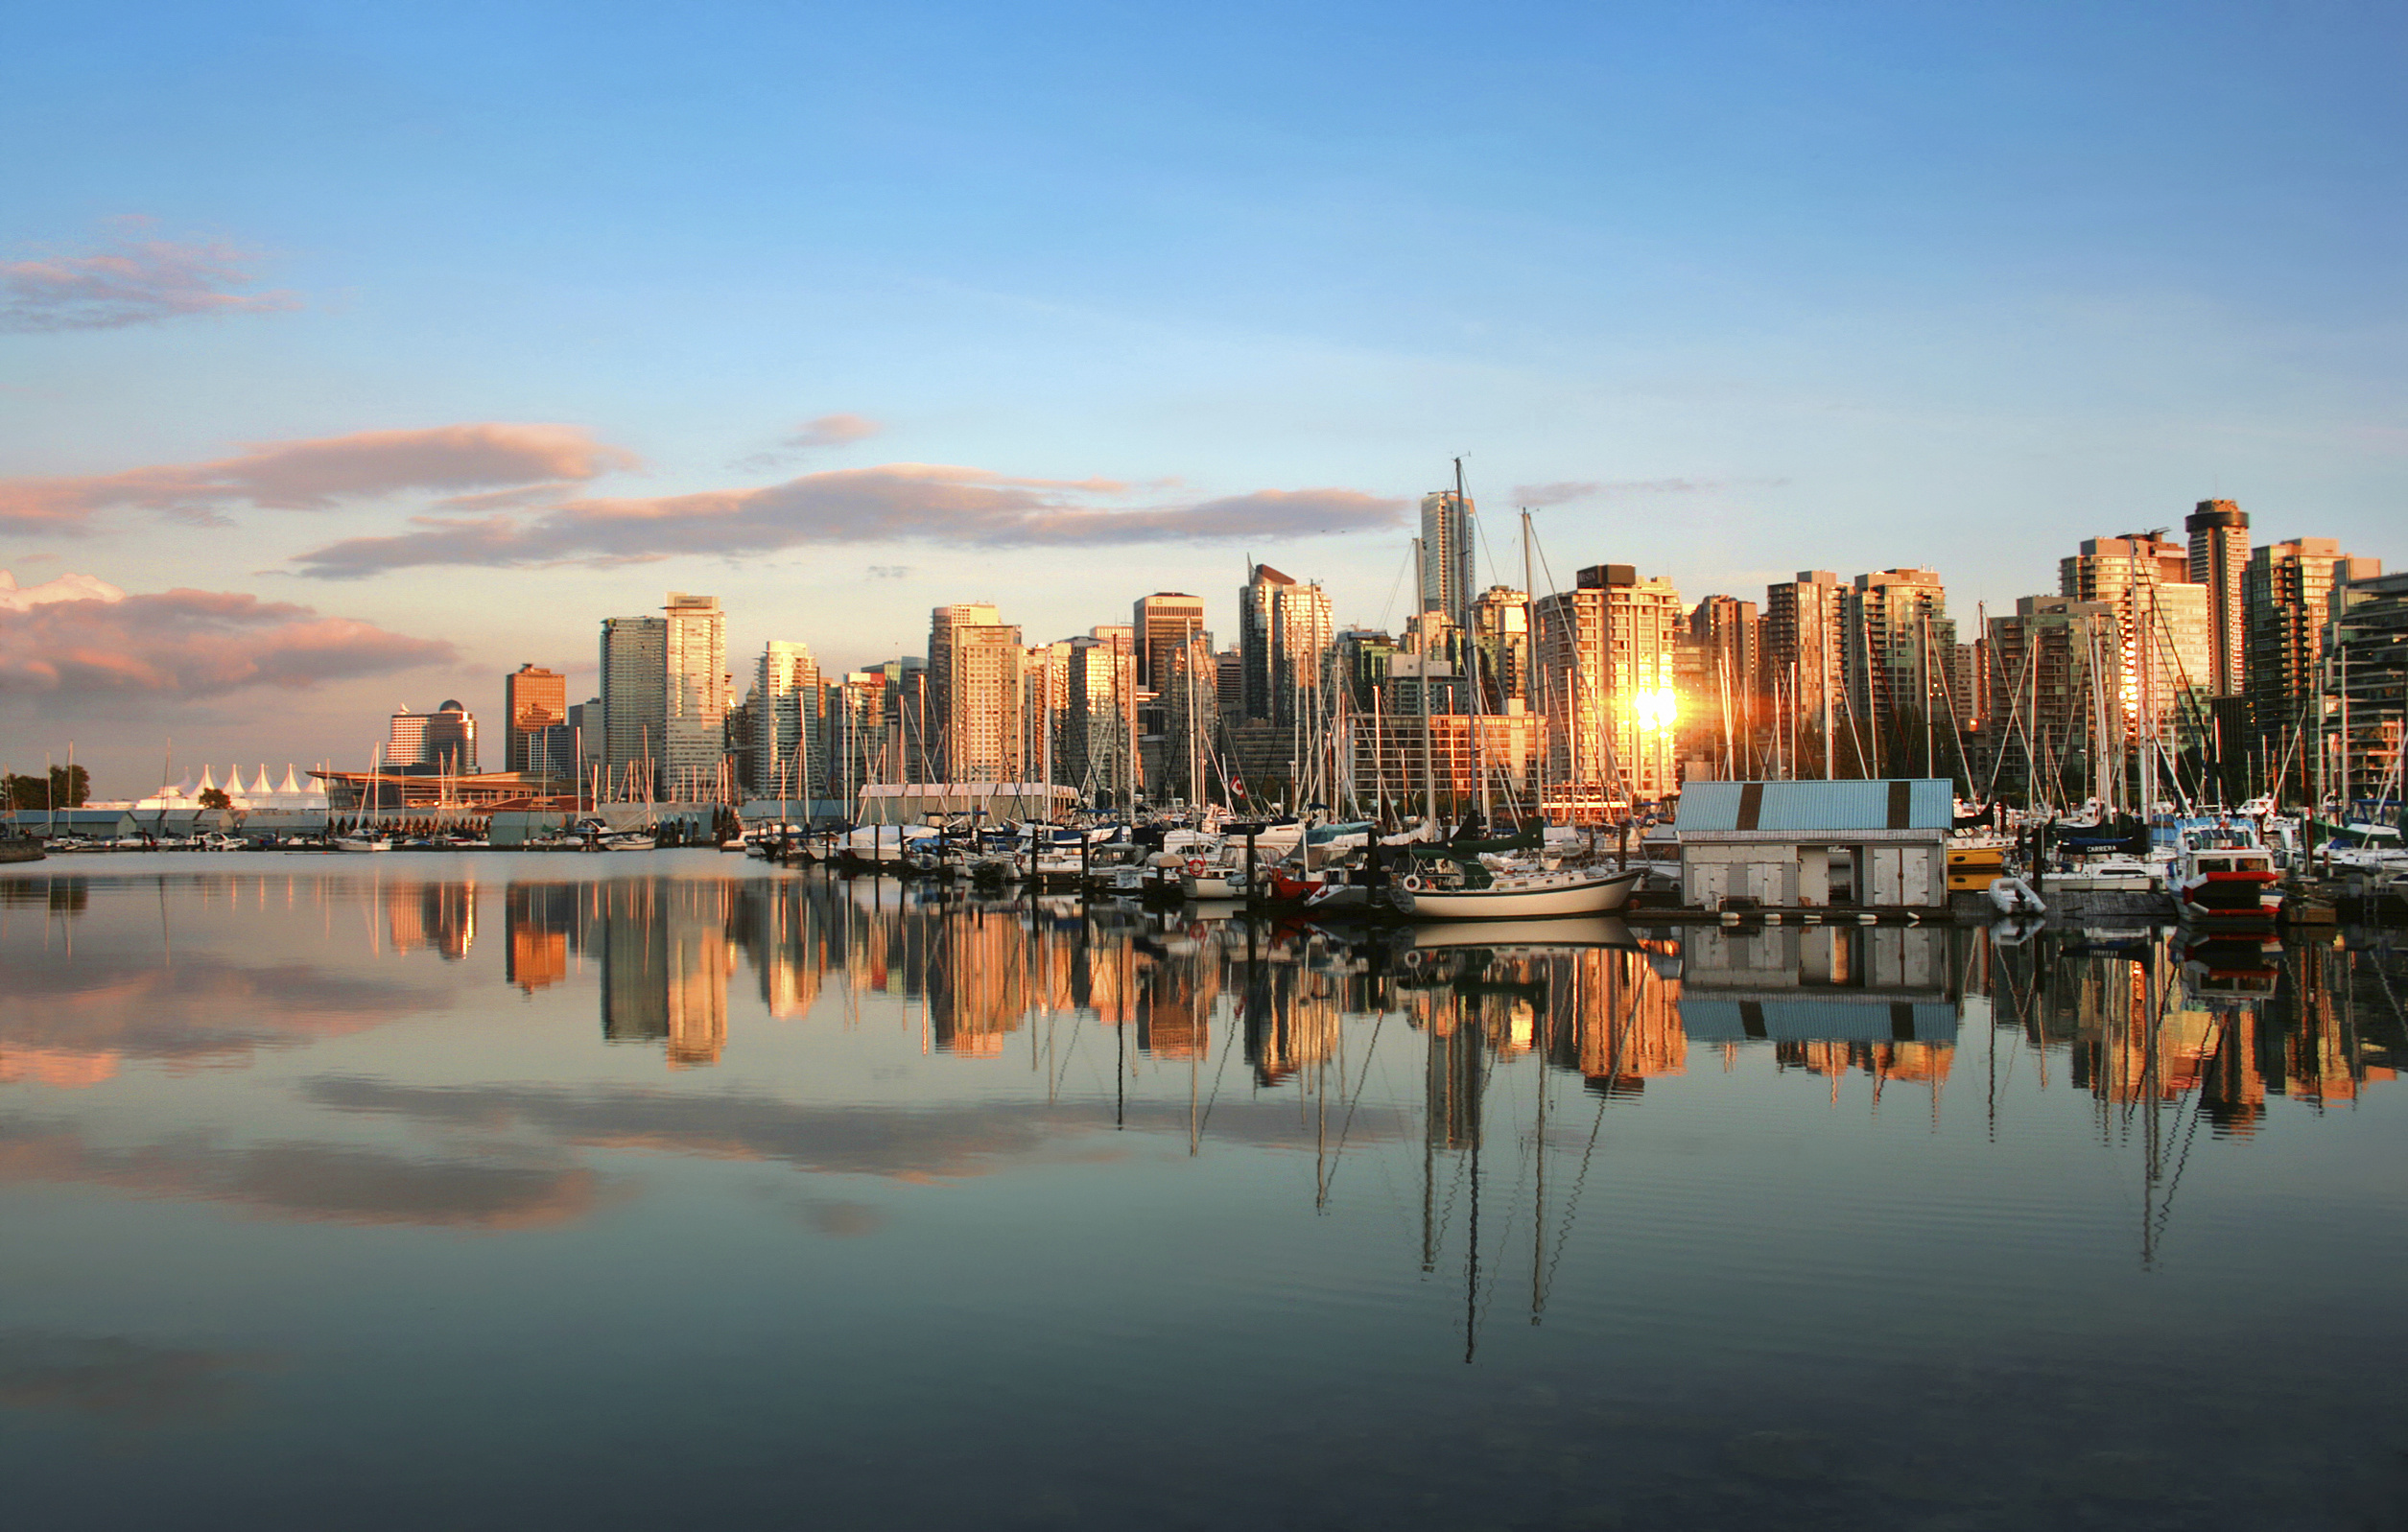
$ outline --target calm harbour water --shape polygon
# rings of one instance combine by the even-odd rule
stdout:
[[[0,884],[0,1464],[12,1526],[1986,1527],[2396,1527],[2408,1523],[2408,1107],[2399,933],[2191,952],[2179,933],[1780,932],[1566,924],[1345,940],[1298,927],[1080,912],[1068,899],[980,903],[685,853],[54,858]]]

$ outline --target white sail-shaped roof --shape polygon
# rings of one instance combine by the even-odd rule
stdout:
[[[217,787],[212,768],[204,765],[201,780],[196,790],[196,794],[213,790]]]

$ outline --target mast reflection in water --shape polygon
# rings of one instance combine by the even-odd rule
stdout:
[[[0,1257],[0,1465],[39,1525],[312,1520],[410,1527],[524,1501],[590,1526],[803,1518],[844,1525],[2058,1525],[2108,1518],[2163,1526],[2377,1525],[2402,1506],[2395,1279],[2404,1245],[2401,956],[2383,932],[2284,945],[2137,931],[1654,927],[1579,921],[1378,932],[929,896],[892,884],[748,870],[693,854],[567,858],[125,858],[0,881],[0,1192],[12,1236]],[[645,1451],[635,1417],[709,1412],[709,1453]],[[2302,1348],[2272,1314],[2348,1316],[2349,1346]]]

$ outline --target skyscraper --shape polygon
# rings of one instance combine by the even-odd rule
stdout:
[[[1333,636],[1332,607],[1326,593],[1316,584],[1302,583],[1267,565],[1255,565],[1248,584],[1240,590],[1239,658],[1242,675],[1242,717],[1287,729],[1299,716],[1300,698],[1309,702],[1319,682],[1322,657]]]
[[[1487,588],[1472,603],[1470,610],[1469,646],[1482,712],[1502,714],[1508,701],[1528,698],[1531,664],[1527,596],[1523,592],[1500,585]]]
[[[387,769],[472,775],[479,770],[476,721],[460,701],[448,698],[431,713],[396,712],[389,720],[389,736],[382,764]]]
[[[1843,677],[1845,605],[1839,577],[1830,571],[1800,571],[1794,580],[1768,585],[1761,653],[1766,695],[1779,697],[1799,740],[1818,737],[1828,710],[1836,734],[1844,727],[1840,695]],[[1809,767],[1820,762],[1824,753],[1817,747],[1802,751]]]
[[[1956,648],[1954,624],[1947,616],[1944,585],[1935,571],[1902,568],[1859,575],[1844,595],[1843,643],[1847,686],[1844,695],[1856,721],[1866,725],[1871,758],[1866,764],[1874,773],[1889,769],[1881,734],[1906,717],[1919,723],[1946,713],[1954,692],[1949,672]]]
[[[1683,623],[1678,592],[1666,578],[1640,579],[1633,565],[1596,565],[1578,571],[1575,590],[1544,596],[1531,605],[1540,691],[1547,717],[1548,809],[1576,822],[1599,823],[1618,805],[1662,798],[1676,789],[1674,737],[1680,708],[1673,687],[1673,649]]]
[[[2367,577],[2340,583],[2333,593],[2326,648],[2332,656],[2325,686],[2337,704],[2327,711],[2340,743],[2333,788],[2347,799],[2362,799],[2382,791],[2387,782],[2395,794],[2404,724],[2408,724],[2408,573]]]
[[[2262,742],[2272,742],[2303,724],[2319,727],[2312,706],[2321,694],[2318,674],[2334,585],[2339,581],[2370,579],[2381,575],[2380,560],[2345,554],[2332,538],[2302,538],[2255,548],[2244,574],[2243,596],[2247,633],[2246,672],[2252,724]],[[2313,751],[2293,751],[2302,787],[2313,780]],[[2267,743],[2270,758],[2279,758],[2279,747]]]
[[[1072,640],[1028,646],[1024,652],[1021,687],[1023,717],[1019,755],[1027,780],[1060,783],[1067,757],[1065,733],[1070,707],[1070,673]]]
[[[664,756],[667,711],[667,665],[668,621],[657,617],[623,617],[602,620],[600,655],[604,739],[602,796],[607,799],[651,798]]]
[[[897,753],[889,744],[895,733],[890,723],[889,677],[884,669],[850,672],[831,692],[829,790],[832,795],[849,805],[857,801],[860,788],[870,783],[904,781]]]
[[[664,782],[667,797],[696,802],[714,796],[724,753],[724,717],[728,703],[724,640],[724,616],[716,598],[671,591],[666,604]]]
[[[1475,590],[1473,502],[1451,489],[1426,494],[1421,503],[1421,610],[1442,611],[1458,628],[1470,626],[1470,608]]]
[[[2184,548],[2154,533],[2130,533],[2115,537],[2084,540],[2078,554],[2061,560],[2061,596],[2077,601],[2108,604],[2118,614],[2113,674],[2110,677],[2130,741],[2141,739],[2144,712],[2161,741],[2199,736],[2206,726],[2204,704],[2212,672],[2211,592],[2188,578],[2192,562]]]
[[[566,724],[568,716],[564,676],[532,664],[523,664],[519,670],[505,677],[507,740],[505,769],[515,772],[554,770],[555,765],[540,747],[542,731]]]
[[[927,675],[927,723],[924,747],[937,780],[955,782],[1008,782],[1024,780],[1021,748],[1023,651],[1020,627],[1003,624],[992,603],[965,603],[933,608]]]
[[[1730,768],[1743,774],[1751,770],[1753,735],[1757,720],[1756,685],[1761,667],[1759,646],[1761,627],[1754,602],[1720,595],[1703,598],[1688,615],[1688,644],[1699,672],[1688,717],[1691,736],[1710,757],[1728,756]]]
[[[2200,501],[2187,520],[2187,581],[2206,587],[2209,627],[2208,670],[2205,683],[2212,695],[2235,695],[2246,691],[2246,635],[2242,593],[2243,577],[2250,558],[2248,515],[2233,501]]]
[[[2092,694],[2101,681],[2114,682],[2100,671],[2113,668],[2122,617],[2115,604],[2063,598],[2027,597],[2018,600],[2015,615],[1990,619],[1989,657],[1993,670],[1984,732],[1996,779],[2003,788],[2036,801],[2072,786],[2067,767],[2096,731]]]
[[[1204,603],[1200,598],[1179,592],[1159,592],[1137,600],[1132,613],[1140,686],[1158,693],[1165,690],[1174,658],[1189,639],[1204,630]]]
[[[1095,800],[1107,803],[1125,800],[1133,789],[1132,715],[1137,680],[1133,635],[1125,628],[1098,627],[1089,636],[1071,641],[1067,672],[1067,701],[1056,778]],[[1165,648],[1166,682],[1184,682],[1176,649]]]
[[[771,640],[757,663],[752,698],[757,780],[751,785],[765,795],[785,798],[810,798],[825,795],[820,671],[806,643]]]

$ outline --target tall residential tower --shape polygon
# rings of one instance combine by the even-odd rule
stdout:
[[[2250,558],[2248,514],[2231,500],[2201,501],[2185,522],[2187,537],[2187,581],[2206,587],[2208,615],[2209,640],[2207,690],[2213,695],[2236,695],[2246,691],[2246,635],[2242,591],[2244,575]]]

